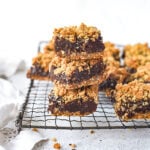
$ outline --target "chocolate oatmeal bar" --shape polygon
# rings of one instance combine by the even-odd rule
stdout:
[[[116,86],[115,101],[116,99],[115,108],[116,114],[123,120],[138,119],[146,118],[150,118],[150,84],[141,83],[135,80],[136,81],[131,82],[127,84],[119,84]]]
[[[134,46],[130,45],[125,46],[124,51],[124,58],[125,66],[128,68],[129,72],[133,73],[137,71],[136,70],[139,66],[144,65],[148,62],[150,62],[150,49],[147,43],[143,44],[137,43],[139,44],[132,45]]]
[[[32,65],[30,69],[28,70],[27,74],[27,78],[29,78],[37,80],[50,80],[49,65],[49,64],[54,56],[55,55],[54,51],[49,51],[42,53],[43,52],[38,53],[38,55],[32,59]]]
[[[100,32],[96,27],[88,26],[82,23],[80,26],[73,26],[61,28],[58,28],[54,30],[54,37],[53,35],[54,47],[55,51],[59,56],[64,57],[75,60],[82,59],[98,59],[103,54],[101,53],[104,49],[104,45],[102,41],[101,33]]]
[[[81,116],[90,114],[96,111],[97,106],[98,102],[98,85],[92,85],[94,86],[81,87],[83,88],[68,90],[64,88],[56,87],[54,87],[49,96],[49,106],[48,110],[52,113],[50,114],[57,115],[69,116],[71,115],[76,116]]]
[[[102,58],[98,59],[90,60],[70,60],[57,56],[51,61],[50,66],[51,80],[57,85],[61,86],[59,87],[64,87],[68,89],[81,88],[79,87],[86,86],[101,83],[104,79],[103,73],[105,69],[105,66]]]

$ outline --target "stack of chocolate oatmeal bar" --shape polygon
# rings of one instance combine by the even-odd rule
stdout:
[[[98,85],[105,80],[104,72],[105,68],[105,64],[103,62],[103,54],[104,46],[101,35],[100,31],[95,27],[89,27],[84,24],[79,25],[81,26],[73,26],[55,29],[53,39],[52,39],[56,56],[52,60],[49,67],[50,75],[51,80],[54,82],[54,88],[49,95],[49,111],[54,115],[77,115],[81,116],[90,114],[96,110],[98,102]]]

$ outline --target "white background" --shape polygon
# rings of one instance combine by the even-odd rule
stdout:
[[[27,61],[31,61],[31,58],[36,54],[38,42],[42,40],[50,40],[54,28],[57,27],[71,25],[78,25],[83,22],[89,25],[97,26],[101,30],[103,37],[104,41],[111,41],[116,43],[123,44],[141,42],[149,42],[150,38],[150,1],[146,0],[53,0],[55,1],[49,0],[0,0],[0,55],[4,55],[6,54],[11,57],[21,57],[27,60]]]

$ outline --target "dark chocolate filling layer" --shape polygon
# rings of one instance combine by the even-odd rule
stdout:
[[[54,72],[54,71],[56,67],[52,66],[50,73],[51,71],[51,77],[52,81],[56,80],[63,84],[66,84],[79,83],[85,80],[87,80],[94,76],[102,74],[104,72],[105,66],[102,62],[99,62],[97,63],[90,68],[90,70],[84,70],[80,72],[77,68],[74,72],[73,72],[71,76],[67,76],[63,73],[55,75]]]
[[[116,79],[112,77],[108,77],[107,80],[103,81],[99,86],[99,90],[106,90],[107,88],[114,89],[115,89],[117,83],[117,79]]]
[[[115,89],[115,88],[117,84],[119,79],[113,76],[109,76],[108,78],[99,85],[99,91],[102,90],[111,89]],[[127,78],[125,78],[122,83],[123,84],[127,83]]]
[[[120,107],[120,110],[117,110],[117,112],[118,116],[122,117],[123,115],[127,114],[128,119],[129,118],[132,118],[136,113],[140,113],[143,114],[149,112],[150,112],[150,100],[145,101],[145,100],[141,101],[135,102],[122,103],[121,107],[123,108],[123,111]],[[134,110],[132,109],[135,105],[136,107]],[[147,103],[146,105],[144,104]]]
[[[42,67],[38,64],[34,64],[30,69],[31,73],[30,71],[31,75],[36,75],[44,77],[49,77],[49,72],[47,71],[46,73],[43,68],[40,68]]]
[[[55,97],[53,93],[52,92],[50,96],[49,94],[49,102],[50,104],[48,110],[55,114],[55,109],[58,109],[60,113],[61,111],[62,113],[66,111],[71,112],[78,112],[79,110],[80,114],[85,114],[87,112],[91,113],[95,111],[96,111],[97,105],[92,98],[89,97],[89,100],[84,102],[83,99],[79,98],[81,99],[75,99],[74,101],[70,102],[69,102],[65,104],[63,99],[61,98],[63,97]]]
[[[81,39],[79,39],[77,38],[75,42],[70,42],[70,41],[63,38],[57,37],[56,37],[54,45],[56,53],[57,52],[58,52],[62,50],[64,51],[66,55],[71,55],[69,54],[73,53],[87,52],[88,53],[99,52],[103,51],[105,47],[102,41],[102,37],[98,36],[100,37],[94,41],[90,40],[89,39],[86,43],[85,40]]]

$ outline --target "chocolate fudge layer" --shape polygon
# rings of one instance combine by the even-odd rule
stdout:
[[[114,89],[117,83],[123,82],[124,79],[127,73],[125,69],[121,68],[120,69],[119,53],[119,49],[117,49],[113,43],[109,42],[105,42],[104,45],[105,43],[105,48],[103,58],[105,65],[106,63],[106,68],[105,72],[106,76],[106,80],[102,82],[99,86],[99,90],[104,91],[106,91],[108,89]]]
[[[127,84],[121,85],[123,84],[118,84],[116,88],[115,99],[116,100],[115,107],[116,114],[123,120],[137,119],[150,118],[150,84],[141,83],[136,80]]]
[[[55,55],[54,51],[46,51],[48,52],[40,53],[42,52],[38,53],[38,55],[37,56],[33,58],[32,62],[32,66],[31,67],[28,71],[27,74],[27,78],[29,78],[39,80],[50,80],[50,76],[48,75],[50,75],[49,70],[49,64],[54,56]]]
[[[80,89],[67,90],[63,88],[58,87],[54,87],[49,96],[49,106],[48,110],[54,115],[62,115],[66,116],[71,115],[76,115],[80,116],[87,115],[96,111],[97,106],[98,102],[98,85],[93,85],[95,86],[90,86],[79,88]]]
[[[125,65],[131,73],[137,72],[136,71],[136,70],[139,66],[144,65],[148,62],[150,62],[150,49],[147,43],[142,44],[140,43],[133,45],[126,45],[124,48],[124,61]]]
[[[29,78],[37,80],[50,80],[50,75],[49,71],[45,71],[44,68],[42,68],[39,64],[35,64],[29,69],[31,70],[28,70],[27,74],[27,78]]]
[[[78,88],[82,86],[85,86],[93,84],[98,84],[99,80],[103,80],[103,76],[101,79],[100,77],[102,76],[105,69],[105,66],[103,62],[102,58],[98,60],[94,59],[95,60],[80,60],[76,61],[74,60],[70,60],[56,56],[51,62],[50,65],[51,80],[56,84],[57,84],[60,86],[71,89],[74,88]]]
[[[99,30],[95,27],[89,26],[89,27],[82,23],[80,26],[73,26],[55,29],[54,32],[53,40],[54,42],[54,48],[58,56],[64,57],[72,59],[95,59],[101,57],[101,53],[104,49],[104,43],[103,45],[101,34]]]

